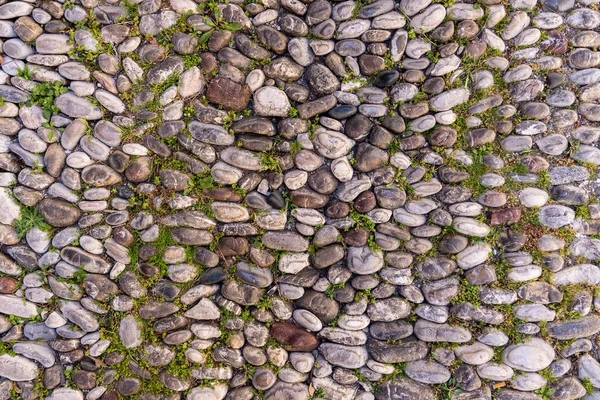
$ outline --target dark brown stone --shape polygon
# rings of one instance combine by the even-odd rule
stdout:
[[[317,348],[319,342],[317,338],[310,333],[291,323],[285,322],[276,322],[271,327],[271,336],[278,342],[283,345],[286,350],[293,351],[310,352]]]
[[[455,129],[448,127],[438,127],[433,133],[429,135],[428,139],[430,146],[436,146],[450,148],[456,143],[457,137],[457,132]]]
[[[304,294],[296,303],[297,307],[306,309],[310,311],[325,324],[327,324],[334,320],[338,316],[339,310],[339,304],[334,300],[330,298],[325,294],[311,290],[306,290]]]
[[[9,277],[0,277],[0,293],[5,294],[10,293],[14,293],[17,289],[18,282],[14,279]]]
[[[127,247],[131,246],[135,241],[135,238],[127,228],[123,226],[119,226],[114,228],[113,233],[113,237],[117,243]]]
[[[316,192],[308,188],[305,187],[294,191],[290,192],[290,199],[294,205],[299,207],[312,208],[321,208],[325,206],[329,200],[329,196],[323,195]]]
[[[225,108],[237,111],[242,111],[246,109],[250,101],[251,92],[248,86],[237,83],[225,78],[219,77],[212,79],[208,86],[206,95],[209,101],[216,104],[221,105]]]
[[[63,200],[51,198],[46,198],[39,203],[39,210],[47,223],[54,227],[67,227],[75,224],[79,219],[81,212],[77,207]]]
[[[362,229],[356,229],[341,233],[344,243],[350,246],[360,247],[366,245],[369,235],[369,233]]]
[[[74,371],[71,376],[73,381],[79,389],[85,390],[89,390],[93,389],[96,385],[95,380],[95,375],[91,372],[82,370]]]
[[[548,161],[542,157],[533,155],[529,155],[521,158],[519,162],[526,167],[530,173],[539,173],[548,169],[549,165]]]
[[[362,74],[368,76],[385,70],[385,62],[384,58],[379,56],[373,55],[364,54],[359,57],[359,64]]]
[[[354,209],[360,213],[367,213],[375,208],[376,202],[375,195],[369,191],[364,192],[360,193],[354,202]]]
[[[553,54],[564,54],[568,49],[568,40],[565,35],[561,32],[557,30],[552,30],[548,32],[548,38],[541,42],[542,48],[543,49]]]
[[[351,208],[350,207],[347,203],[341,202],[337,202],[332,204],[325,210],[326,215],[330,218],[342,218],[346,217],[349,213]]]
[[[222,255],[226,257],[239,255],[243,255],[247,253],[249,248],[248,242],[246,238],[238,237],[224,237],[219,241],[218,248]]]
[[[509,208],[491,212],[490,225],[495,225],[512,224],[516,223],[520,220],[521,216],[521,208],[515,207]]]
[[[240,202],[242,199],[242,197],[231,190],[227,188],[217,188],[215,189],[202,191],[203,195],[212,199],[216,201],[235,202]]]

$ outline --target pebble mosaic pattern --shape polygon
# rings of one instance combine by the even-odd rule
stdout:
[[[543,400],[600,399],[600,181],[597,170],[600,163],[600,6],[597,0],[346,0],[141,0],[0,0],[0,399],[287,400],[329,399],[336,400]]]

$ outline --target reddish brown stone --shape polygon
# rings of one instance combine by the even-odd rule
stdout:
[[[96,385],[95,379],[95,375],[91,372],[83,370],[79,370],[72,373],[72,378],[79,389],[85,390],[89,390],[93,389]]]
[[[201,65],[200,63],[201,68],[204,72],[209,73],[211,72],[218,67],[218,64],[215,56],[211,53],[206,52],[201,54]]]
[[[530,156],[525,156],[520,159],[520,163],[526,167],[530,173],[539,173],[548,169],[549,165],[548,161],[542,157],[534,155],[528,155]]]
[[[342,218],[347,217],[350,211],[350,207],[348,203],[341,202],[337,202],[332,204],[328,207],[327,208],[325,212],[328,217],[331,218]]]
[[[291,323],[283,322],[275,322],[271,328],[271,336],[278,342],[283,345],[286,350],[291,351],[309,352],[317,348],[319,341],[315,336],[308,332]]]
[[[456,143],[457,139],[457,131],[452,128],[443,126],[445,127],[439,127],[432,133],[428,136],[428,140],[431,146],[436,146],[450,148]]]
[[[247,253],[249,248],[248,241],[246,238],[240,237],[224,237],[219,240],[218,249],[224,257],[243,255]]]
[[[364,54],[359,57],[359,63],[360,69],[363,75],[371,75],[383,71],[385,68],[385,62],[384,58],[379,56],[373,55]]]
[[[114,239],[117,243],[127,247],[131,246],[135,241],[135,237],[133,235],[128,229],[123,226],[118,226],[120,227],[115,227],[113,231],[113,237]]]
[[[353,229],[342,233],[343,242],[350,246],[354,246],[358,247],[366,245],[369,236],[368,232],[362,229]]]
[[[298,207],[311,208],[321,208],[325,206],[329,200],[329,196],[323,195],[316,192],[306,187],[304,187],[297,190],[291,192],[289,196],[292,203]]]
[[[10,293],[14,293],[17,289],[18,282],[14,279],[9,277],[0,277],[0,293],[5,294]]]
[[[490,220],[491,225],[495,225],[512,224],[516,223],[520,220],[521,216],[521,209],[517,207],[510,208],[500,210],[491,212],[491,222]]]
[[[242,197],[231,190],[227,188],[217,188],[210,190],[203,190],[202,194],[216,201],[239,202],[242,200]]]
[[[472,40],[474,41],[469,41],[467,44],[467,48],[465,52],[465,55],[475,60],[479,59],[486,51],[487,49],[487,45],[484,41],[480,40]]]
[[[375,208],[377,204],[375,197],[373,193],[369,191],[364,192],[360,193],[354,202],[354,207],[357,212],[362,213],[367,213]]]
[[[248,86],[237,83],[225,78],[218,77],[211,80],[207,90],[207,97],[210,102],[223,106],[224,108],[236,111],[242,111],[246,109],[250,101],[251,92]]]

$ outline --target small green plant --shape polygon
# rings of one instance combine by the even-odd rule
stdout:
[[[357,0],[355,3],[354,9],[352,11],[352,19],[354,19],[358,18],[359,14],[359,11],[364,7],[372,3],[372,0]]]
[[[62,86],[60,82],[55,82],[53,83],[45,82],[34,87],[30,95],[30,99],[27,103],[28,107],[33,104],[37,105],[43,109],[43,117],[48,120],[53,116],[59,113],[59,109],[54,104],[55,99],[61,95],[67,92],[67,87]]]
[[[439,61],[439,53],[431,50],[429,51],[427,51],[426,55],[431,62],[434,63],[438,63]]]
[[[38,209],[33,207],[23,206],[21,209],[21,214],[19,219],[13,222],[13,226],[17,232],[19,238],[22,239],[26,234],[29,231],[35,227],[42,231],[46,232],[50,230],[50,226],[46,223],[43,216],[39,213]]]
[[[401,150],[401,146],[399,140],[396,138],[394,138],[389,144],[387,149],[389,154],[392,155],[396,154],[397,153]]]
[[[269,310],[271,309],[271,305],[272,297],[270,296],[263,296],[258,302],[256,305],[256,307],[262,311]]]
[[[311,398],[312,399],[326,399],[326,394],[323,388],[319,388],[317,389],[316,389]]]
[[[261,154],[260,164],[262,165],[262,171],[272,171],[281,173],[282,171],[280,164],[279,158],[276,156],[270,153],[265,153]]]
[[[374,234],[370,234],[368,238],[368,243],[367,243],[369,247],[372,252],[379,252],[382,250],[380,246],[377,244],[376,239]]]
[[[194,116],[195,112],[193,106],[186,106],[185,108],[184,106],[182,111],[185,118],[190,118]],[[175,139],[174,142],[176,141],[176,138],[169,138],[171,139]],[[171,147],[173,146],[168,146]]]
[[[396,66],[397,63],[394,60],[391,55],[390,51],[388,50],[384,55],[384,64],[386,69],[388,69],[393,70]],[[389,98],[385,98],[388,99],[389,102]]]
[[[583,378],[581,382],[586,391],[587,396],[588,395],[592,395],[592,394],[594,391],[594,387],[590,379],[591,378]]]
[[[182,56],[182,57],[184,64],[186,70],[191,68],[200,64],[202,60],[200,56],[197,54],[187,54]]]
[[[195,174],[189,182],[188,188],[184,191],[184,195],[189,195],[187,194],[193,193],[199,196],[203,194],[201,193],[206,190],[213,190],[215,187],[215,183],[208,167],[203,173],[199,174]]]
[[[217,6],[219,4],[215,2],[205,2],[199,4],[198,8],[202,11],[208,11],[208,13],[212,13],[212,18],[208,16],[203,17],[205,24],[213,28],[202,34],[199,39],[199,43],[202,47],[206,44],[214,32],[226,30],[232,32],[236,32],[242,29],[241,25],[236,23],[224,21]]]
[[[462,392],[462,390],[456,386],[456,378],[451,378],[446,382],[436,387],[439,394],[439,399],[450,400],[454,398],[454,395]],[[452,2],[455,0],[451,0]]]
[[[32,79],[31,72],[29,69],[28,65],[25,65],[24,68],[20,69],[18,69],[17,74],[16,76],[27,80],[31,80]]]
[[[302,148],[301,142],[295,141],[291,143],[290,148],[290,155],[293,157],[295,157]]]
[[[76,0],[65,0],[65,1],[63,4],[63,9],[68,10],[73,10],[74,6],[75,8]]]
[[[376,300],[375,296],[372,294],[371,289],[366,289],[361,291],[357,291],[357,292],[354,299],[357,302],[364,298],[369,304],[374,303]]]
[[[375,224],[370,217],[364,214],[359,213],[355,210],[351,210],[349,216],[354,222],[354,226],[357,228],[361,228],[368,232],[375,232]]]
[[[441,4],[446,8],[448,8],[455,4],[455,0],[434,0],[433,3],[436,3]]]
[[[209,249],[214,252],[218,248],[220,240],[220,239],[225,235],[221,232],[214,235],[213,239],[209,245]]]
[[[547,400],[551,398],[552,393],[552,389],[546,385],[543,386],[543,387],[535,391],[535,393],[539,395],[543,400]]]
[[[270,58],[266,58],[262,60],[251,60],[251,61],[248,67],[248,70],[252,70],[257,69],[270,63],[273,60]]]
[[[41,174],[43,171],[43,165],[40,164],[38,160],[34,160],[34,161],[31,167],[33,175],[34,174]]]
[[[232,184],[231,187],[232,192],[233,192],[243,198],[245,197],[247,193],[246,190],[245,190],[241,188],[236,184]]]
[[[325,291],[325,294],[331,299],[333,299],[335,294],[335,290],[343,288],[345,284],[345,282],[341,282],[334,284],[330,284]]]

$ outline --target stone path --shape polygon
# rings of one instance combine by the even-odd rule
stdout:
[[[600,266],[600,126],[600,7],[597,0],[366,0],[350,1],[303,0],[0,0],[0,399],[285,400],[454,400],[600,400]]]

